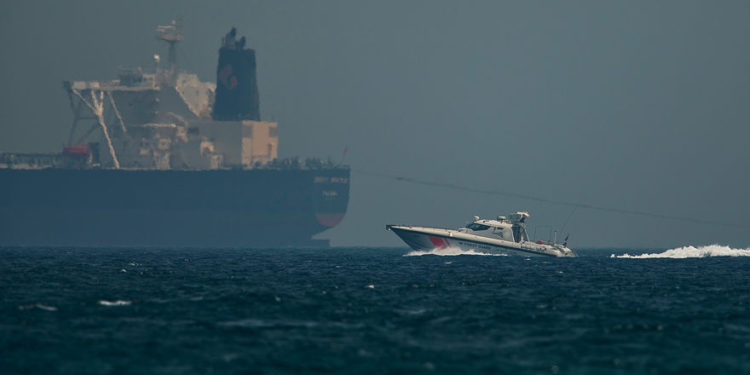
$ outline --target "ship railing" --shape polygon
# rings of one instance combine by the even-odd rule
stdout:
[[[348,168],[348,166],[337,164],[329,159],[325,160],[320,158],[307,158],[302,162],[299,157],[291,157],[289,158],[278,158],[266,163],[257,163],[252,167],[255,169],[291,169],[296,170],[300,169],[311,170],[341,168]]]
[[[47,153],[0,153],[0,168],[37,169],[57,167],[63,164],[63,157],[61,154]]]

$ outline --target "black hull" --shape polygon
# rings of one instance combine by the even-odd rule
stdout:
[[[176,246],[199,247],[259,247],[326,246],[326,240],[312,240],[312,236],[338,224],[347,210],[349,191],[349,170],[345,168],[315,170],[294,169],[185,171],[73,169],[18,170],[0,168],[0,245],[23,246]]]

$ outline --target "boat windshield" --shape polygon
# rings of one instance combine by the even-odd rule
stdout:
[[[466,228],[470,229],[473,231],[481,231],[486,230],[490,228],[489,226],[477,223],[471,223],[466,226]]]

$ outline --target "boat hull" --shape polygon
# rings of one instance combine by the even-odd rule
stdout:
[[[427,251],[435,249],[456,248],[468,251],[471,250],[494,254],[526,256],[571,257],[577,255],[568,249],[562,250],[553,246],[528,243],[519,243],[490,239],[453,230],[437,228],[391,225],[387,225],[386,229],[392,231],[410,247],[415,250]]]

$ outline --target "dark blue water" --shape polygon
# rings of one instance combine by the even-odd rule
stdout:
[[[44,373],[85,374],[251,374],[322,373],[353,374],[419,373],[464,374],[480,373],[563,374],[727,374],[750,373],[750,257],[715,257],[680,259],[613,259],[607,250],[582,251],[580,258],[566,259],[475,256],[404,256],[405,249],[260,250],[14,249],[0,249],[0,370],[3,374]]]

